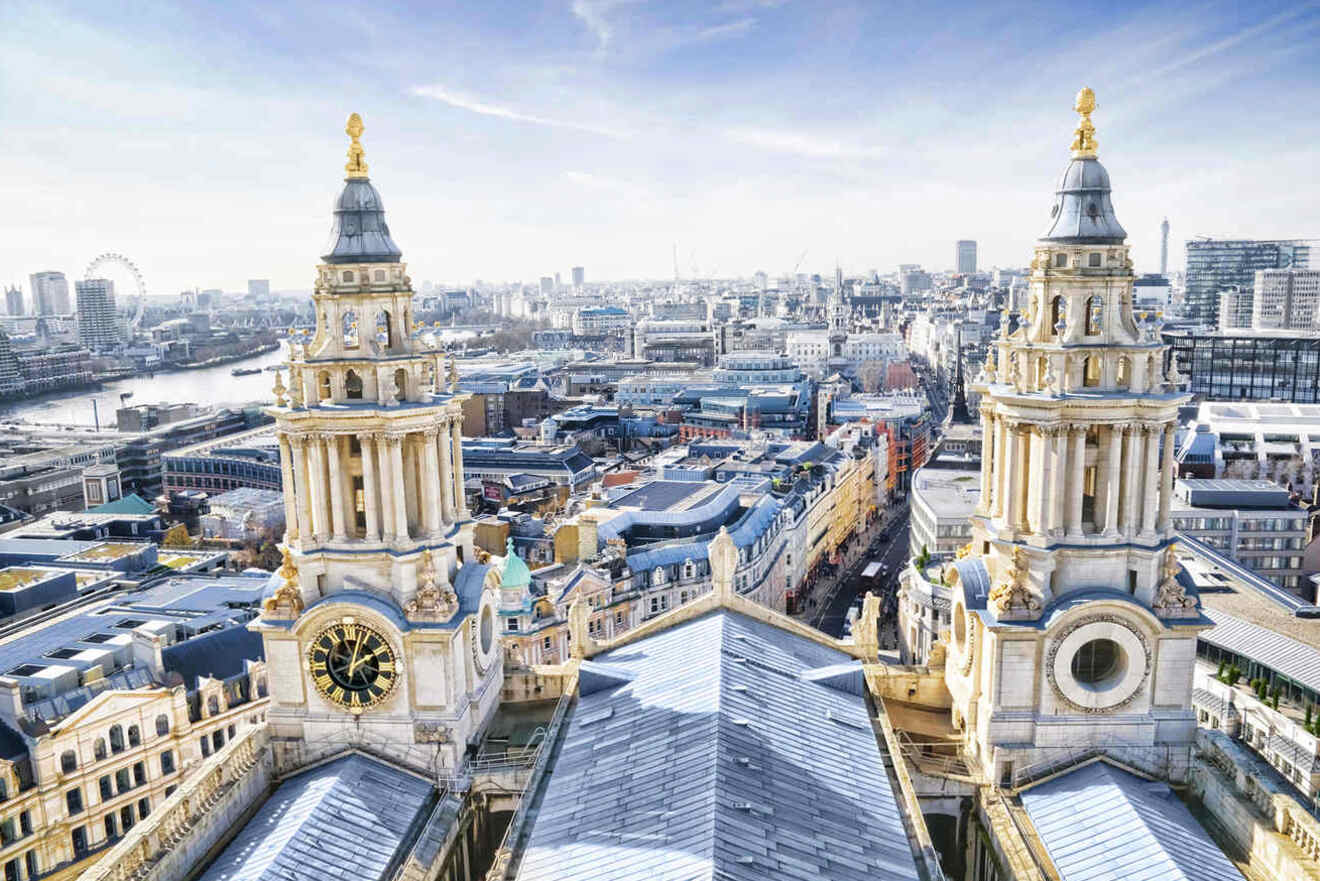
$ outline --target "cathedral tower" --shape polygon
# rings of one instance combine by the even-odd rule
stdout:
[[[1045,233],[1038,241],[1031,264],[1029,304],[1012,332],[1006,320],[973,387],[982,395],[983,463],[979,504],[972,518],[973,540],[957,561],[947,679],[954,697],[955,721],[964,728],[969,748],[996,777],[1057,757],[1059,750],[1118,744],[1163,755],[1184,752],[1195,728],[1190,699],[1196,633],[1204,622],[1173,561],[1170,507],[1176,410],[1187,398],[1164,367],[1164,352],[1152,316],[1134,314],[1132,261],[1111,201],[1109,176],[1097,158],[1093,124],[1094,95],[1084,88],[1075,101],[1081,118]]]
[[[285,561],[259,624],[273,676],[272,730],[312,759],[316,752],[371,741],[401,762],[425,768],[454,767],[468,738],[479,730],[497,700],[501,673],[493,610],[499,574],[473,561],[473,528],[464,499],[460,401],[440,353],[422,350],[413,338],[412,291],[400,250],[391,237],[379,194],[369,181],[361,145],[362,121],[353,113],[346,130],[351,139],[344,187],[336,203],[328,248],[318,268],[313,296],[317,332],[305,346],[290,341],[289,386],[276,373],[275,405],[266,411],[276,419],[286,508]]]

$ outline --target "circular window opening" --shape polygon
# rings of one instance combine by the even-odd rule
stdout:
[[[480,648],[483,655],[489,654],[491,650],[494,637],[494,616],[491,606],[486,606],[483,610],[481,615],[480,630]]]
[[[1123,652],[1119,644],[1109,639],[1102,638],[1089,641],[1080,647],[1074,655],[1071,664],[1071,674],[1078,683],[1092,687],[1106,684],[1121,672]]]

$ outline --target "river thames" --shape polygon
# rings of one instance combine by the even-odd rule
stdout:
[[[287,347],[282,341],[279,349],[239,361],[207,368],[161,372],[108,383],[97,389],[51,395],[0,405],[0,423],[18,421],[28,424],[71,425],[91,428],[94,424],[93,400],[99,416],[100,427],[114,429],[116,423],[115,412],[120,406],[143,404],[195,403],[203,405],[238,407],[273,404],[274,372],[264,370],[268,365],[283,364],[287,359]],[[231,375],[234,368],[262,368],[261,372],[242,376]],[[460,332],[453,337],[475,335]],[[125,393],[132,393],[130,397],[120,399]]]

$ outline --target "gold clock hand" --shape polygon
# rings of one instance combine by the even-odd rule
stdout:
[[[362,639],[357,639],[354,643],[354,650],[350,660],[347,675],[350,680],[354,674],[359,664],[358,657],[360,651]]]

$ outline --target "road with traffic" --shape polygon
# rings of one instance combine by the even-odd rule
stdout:
[[[905,505],[889,522],[887,529],[891,539],[871,553],[864,548],[847,570],[837,581],[833,591],[822,604],[812,623],[819,629],[832,636],[838,637],[842,635],[848,609],[859,595],[861,572],[869,562],[880,561],[886,568],[885,594],[892,597],[897,585],[897,577],[906,563],[909,546],[909,514]]]

